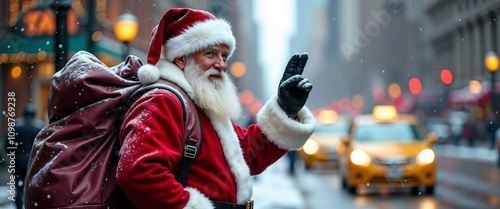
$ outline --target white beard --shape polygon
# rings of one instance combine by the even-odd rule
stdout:
[[[242,112],[242,106],[239,100],[237,89],[233,82],[230,79],[225,72],[221,72],[213,68],[205,71],[191,59],[188,57],[184,72],[188,82],[192,87],[197,100],[195,101],[200,108],[210,114],[222,119],[229,118],[235,120],[241,116]],[[209,81],[209,76],[215,74],[219,74],[222,80],[216,80],[213,83]]]

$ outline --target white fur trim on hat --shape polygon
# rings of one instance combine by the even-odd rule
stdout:
[[[160,76],[160,74],[159,70],[156,66],[149,64],[145,64],[138,69],[138,78],[141,83],[145,85],[153,83],[159,80]]]
[[[218,44],[226,44],[229,49],[229,57],[234,53],[236,42],[231,30],[231,25],[226,20],[220,19],[215,19],[213,20],[208,20],[203,22],[199,22],[187,29],[179,35],[168,40],[162,49],[164,58],[169,61],[173,61],[177,57],[191,54],[210,46]]]
[[[269,99],[257,115],[257,123],[263,132],[268,138],[272,142],[282,149],[298,149],[303,145],[312,134],[316,126],[316,121],[312,113],[305,107],[304,107],[299,111],[297,116],[299,121],[294,120],[289,118],[285,112],[281,108],[277,102],[277,95],[275,95]]]
[[[190,196],[190,197],[187,204],[186,205],[183,209],[201,209],[199,208],[208,209],[214,209],[214,207],[210,200],[204,195],[196,189],[191,187],[186,187],[186,189],[185,190],[189,192]]]

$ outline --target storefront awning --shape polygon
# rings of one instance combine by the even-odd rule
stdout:
[[[33,63],[47,61],[53,61],[54,59],[56,27],[57,12],[46,3],[40,3],[28,10],[20,12],[15,24],[8,29],[8,34],[1,34],[0,47],[0,63]],[[70,7],[65,17],[67,26],[65,27],[68,37],[67,50],[66,54],[69,56],[81,50],[89,51],[89,40],[90,36],[80,24],[84,22],[86,13],[78,12]],[[93,52],[98,58],[106,59],[106,62],[115,64],[122,61],[122,44],[114,40],[114,46],[110,46],[109,40],[104,41],[104,37],[96,42]]]
[[[416,105],[416,100],[414,95],[406,94],[399,97],[395,99],[392,99],[392,105],[393,105],[397,108],[398,112],[403,113],[410,113],[414,111],[415,111]]]
[[[14,60],[5,57],[18,54],[29,55],[36,55],[41,52],[45,52],[48,56],[54,54],[55,48],[55,41],[53,36],[42,36],[32,37],[28,38],[20,35],[12,34],[11,37],[3,41],[0,45],[0,55],[4,56],[0,62],[5,63],[20,62],[18,57]],[[69,55],[73,54],[81,50],[88,50],[88,39],[83,33],[79,33],[68,37],[68,42]],[[95,55],[104,54],[111,56],[114,59],[120,60],[122,56],[121,55],[119,50],[121,49],[119,45],[116,47],[104,47],[104,43],[96,42]]]
[[[470,91],[469,86],[456,90],[450,92],[448,99],[448,105],[451,107],[466,107],[483,106],[490,102],[491,100],[490,82],[482,82],[480,91],[475,93]],[[500,83],[495,83],[495,92],[500,92]]]

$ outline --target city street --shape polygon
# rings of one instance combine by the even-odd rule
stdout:
[[[287,158],[282,158],[262,174],[254,179],[254,193],[255,209],[315,209],[338,208],[361,209],[376,209],[380,208],[389,209],[397,209],[401,208],[412,209],[459,209],[464,208],[491,209],[500,207],[500,168],[496,167],[496,152],[482,147],[472,148],[462,146],[444,145],[437,145],[436,150],[439,157],[437,183],[434,195],[414,195],[404,188],[361,188],[356,197],[342,190],[337,171],[332,169],[305,171],[300,162],[295,177],[287,176]],[[0,209],[14,209],[14,205],[7,200],[6,187],[2,185],[0,196]]]
[[[458,147],[445,145],[437,148],[439,158],[438,163],[438,168],[437,183],[434,195],[412,195],[408,189],[402,188],[362,188],[356,197],[342,190],[338,174],[335,170],[315,172],[301,172],[297,181],[311,209],[323,209],[330,205],[335,205],[336,208],[374,209],[379,208],[390,209],[394,208],[419,209],[451,209],[470,208],[491,209],[500,207],[500,169],[496,167],[493,160],[496,155],[493,150],[487,150],[483,148],[476,148]]]
[[[187,1],[137,0],[118,1],[104,0],[9,0],[1,0],[0,8],[0,209],[14,209],[14,171],[23,176],[20,165],[31,165],[27,184],[41,190],[26,189],[40,199],[29,199],[38,208],[61,206],[66,199],[73,205],[90,205],[92,200],[108,201],[114,187],[90,180],[97,197],[90,196],[85,176],[98,176],[94,170],[110,171],[99,165],[109,160],[90,161],[106,152],[90,148],[113,144],[104,139],[120,136],[123,141],[118,178],[140,180],[123,181],[126,194],[138,195],[133,201],[138,205],[141,200],[147,209],[153,205],[170,208],[176,196],[153,192],[153,188],[177,194],[163,174],[157,176],[156,167],[175,174],[177,162],[162,162],[170,157],[154,153],[185,153],[186,157],[202,156],[191,172],[198,172],[188,184],[216,201],[253,200],[257,209],[500,209],[500,48],[500,0],[370,0],[309,0],[247,1],[209,0]],[[136,99],[131,87],[147,87],[165,81],[175,84],[187,94],[197,107],[169,109],[175,105],[151,93],[151,100]],[[176,120],[181,113],[185,116],[198,114],[202,135],[204,146],[177,146],[181,136],[189,136],[189,124],[195,124],[196,120]],[[300,147],[295,172],[289,174],[289,157],[276,155]],[[53,167],[62,178],[53,177],[60,186],[42,178]],[[157,156],[151,169],[135,169],[139,164]],[[145,105],[150,112],[126,108]],[[338,166],[318,166],[321,162],[337,162]],[[388,178],[394,185],[380,187]],[[55,195],[42,194],[53,187]],[[237,120],[240,106],[245,115]],[[329,128],[343,124],[339,132]],[[72,192],[61,188],[74,184]],[[104,133],[103,137],[95,137],[94,133]],[[188,204],[201,202],[194,198]],[[273,149],[260,149],[260,145]]]

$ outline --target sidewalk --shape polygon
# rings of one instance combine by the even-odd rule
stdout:
[[[307,203],[294,178],[287,174],[288,159],[284,156],[260,175],[254,178],[254,184],[253,199],[255,202],[255,209],[308,209]],[[435,149],[438,156],[442,156],[463,159],[475,160],[491,164],[492,166],[496,166],[498,152],[494,149],[489,149],[485,147],[472,147],[449,145],[435,145]],[[8,200],[6,191],[7,189],[5,182],[1,182],[0,189],[0,209],[15,209],[14,205]],[[6,175],[3,167],[2,166],[1,178]]]
[[[481,146],[475,147],[462,146],[450,145],[435,145],[434,148],[438,156],[450,157],[455,158],[473,160],[490,163],[496,165],[498,158],[498,151],[495,149],[490,149],[486,147]]]
[[[4,157],[6,156],[0,156],[0,205],[0,209],[15,209],[15,207],[14,202],[8,199],[9,194],[7,190],[8,190],[7,182],[8,182],[10,175],[8,172],[7,166],[7,162],[1,161],[1,159],[8,159]]]
[[[287,158],[283,157],[275,164],[267,169],[263,174],[259,175],[259,178],[263,180],[254,182],[254,191],[255,209],[303,209],[308,208],[307,203],[294,178],[287,175],[288,163]],[[491,149],[484,147],[473,147],[449,145],[435,145],[434,148],[438,157],[441,156],[464,159],[474,160],[488,163],[496,167],[498,153],[496,149]],[[317,185],[319,182],[301,182],[301,184],[310,184]],[[297,175],[304,175],[300,171]],[[311,179],[310,177],[301,179]]]
[[[254,183],[253,196],[252,198],[255,202],[254,209],[308,209],[306,201],[293,176],[291,176],[287,173],[288,169],[288,157],[283,157],[267,169],[263,173],[256,177],[254,177]]]
[[[293,178],[289,176],[286,172],[288,164],[287,158],[283,157],[270,167],[262,174],[256,177],[253,177],[254,183],[253,199],[255,200],[255,209],[306,209],[306,204],[304,199]],[[0,209],[15,209],[14,203],[7,199],[8,195],[6,185],[3,180],[0,185]],[[1,180],[7,175],[3,167],[0,167],[1,175]]]

